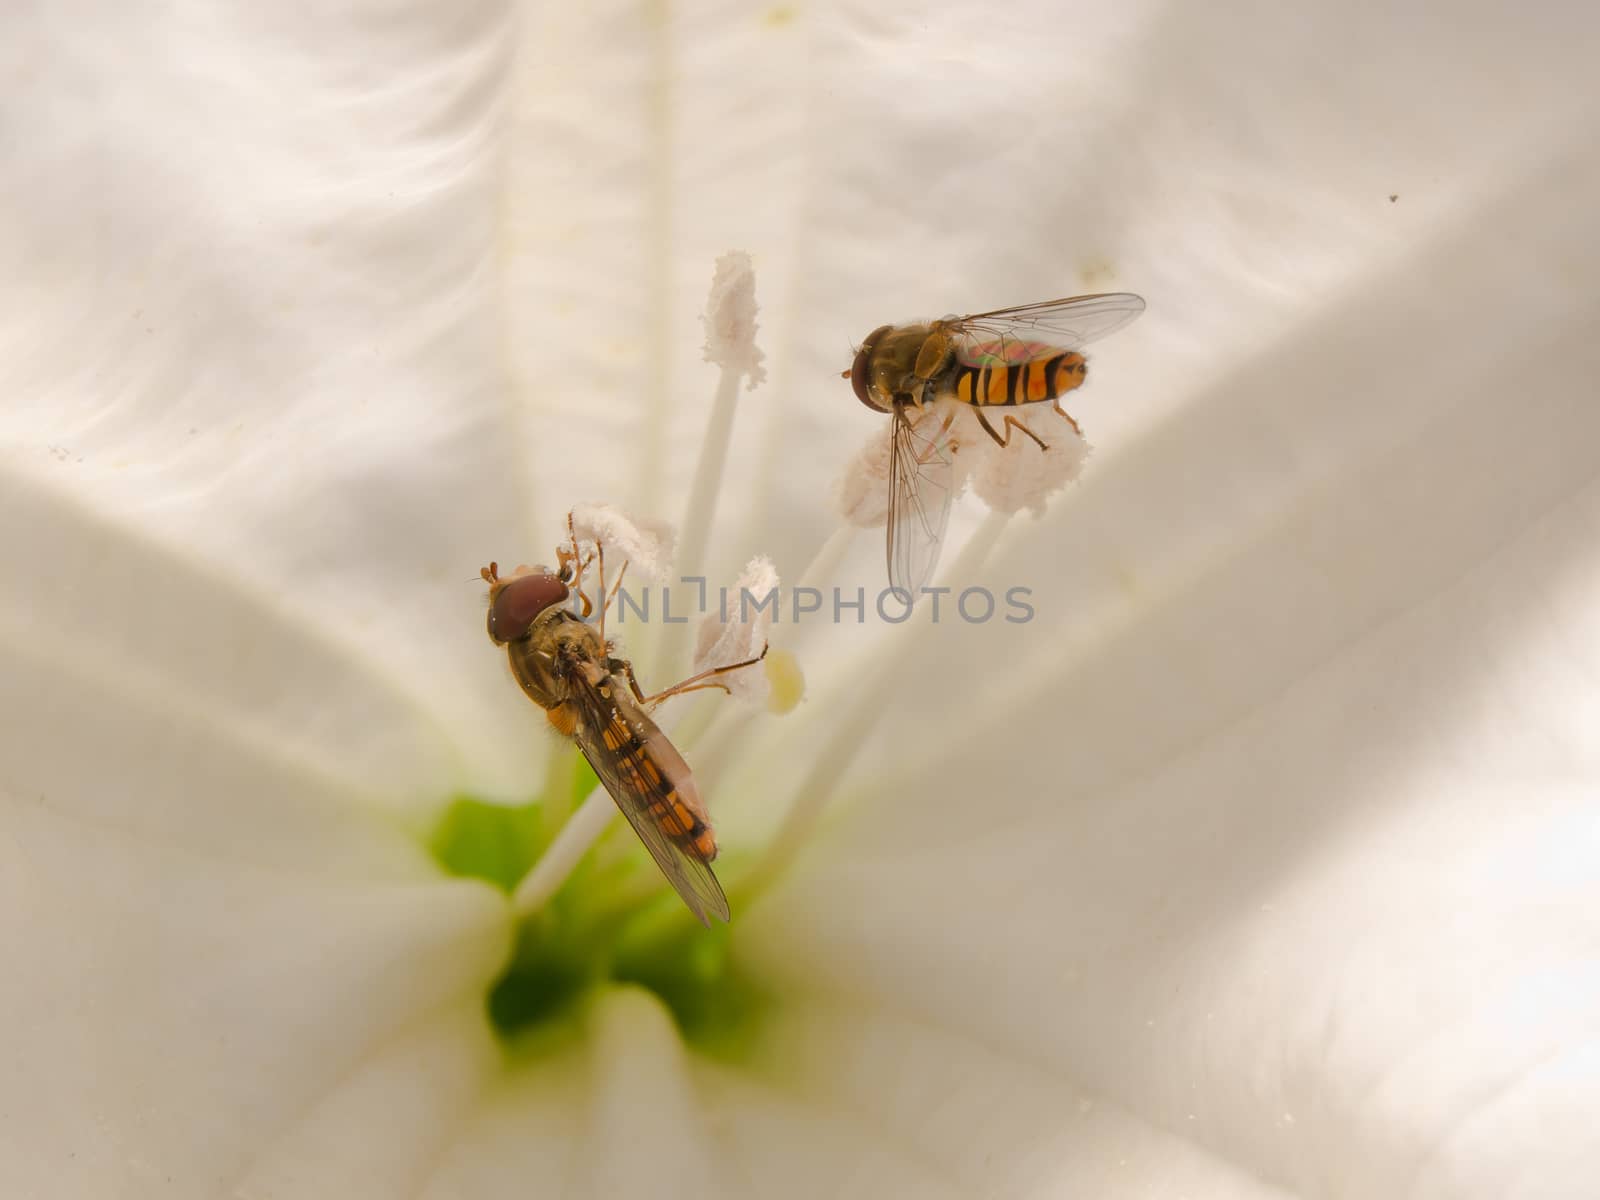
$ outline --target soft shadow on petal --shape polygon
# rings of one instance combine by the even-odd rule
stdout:
[[[857,994],[839,998],[797,990],[769,1023],[747,1067],[758,1086],[744,1085],[753,1098],[738,1107],[803,1106],[808,1121],[858,1133],[864,1153],[810,1156],[804,1182],[823,1195],[844,1178],[863,1188],[870,1179],[881,1195],[919,1194],[986,1195],[1043,1199],[1063,1195],[1172,1195],[1267,1199],[1282,1193],[1189,1142],[1120,1109],[1050,1073],[1031,1055],[1002,1056],[982,1044],[984,1020],[976,1020],[980,1040],[923,1022],[904,1011],[881,1009]],[[758,1126],[757,1120],[737,1115],[731,1129],[736,1136]]]
[[[471,1113],[463,1117],[455,1130],[454,1143],[427,1175],[418,1175],[411,1181],[419,1200],[494,1200],[531,1195],[578,1198],[588,1194],[582,1187],[587,1119],[585,1108],[590,1089],[588,1048],[575,1038],[544,1053],[526,1069],[504,1072]]]
[[[417,1193],[418,1180],[426,1180],[452,1145],[490,1077],[500,1068],[500,1053],[486,1026],[481,997],[471,993],[464,1002],[428,1017],[387,1043],[377,1046],[289,1128],[263,1141],[263,1146],[229,1194],[243,1200],[318,1200],[334,1195],[349,1200],[383,1200]]]
[[[688,1056],[668,1011],[649,993],[626,986],[599,993],[581,1023],[582,1035],[563,1045],[510,1062],[504,1082],[486,1100],[462,1130],[458,1145],[438,1166],[422,1195],[428,1200],[521,1195],[707,1197],[749,1195],[747,1189],[729,1185],[728,1164],[716,1160]]]
[[[251,855],[261,845],[231,825],[238,795],[276,789],[319,796],[331,790],[403,817],[418,818],[458,786],[465,770],[439,719],[391,671],[298,610],[280,590],[246,584],[228,568],[135,532],[31,473],[0,472],[0,537],[28,566],[17,588],[0,593],[0,659],[8,662],[8,715],[0,743],[9,745],[11,791],[97,811],[100,819],[138,825],[167,823],[171,833],[223,820],[211,849]],[[297,851],[308,858],[318,852],[315,839]]]
[[[3,809],[3,942],[25,953],[26,968],[11,972],[0,1013],[9,1034],[7,1104],[0,1169],[6,1195],[213,1195],[252,1164],[273,1137],[297,1123],[370,1055],[436,1010],[480,996],[508,949],[504,899],[478,884],[322,880],[143,842],[122,831],[14,799]],[[323,826],[301,819],[300,838],[316,838]]]
[[[1033,626],[950,628],[949,662],[1018,662],[968,703],[960,753],[930,752],[808,858],[784,897],[748,921],[750,954],[769,972],[870,994],[1061,1070],[1076,1082],[1287,1187],[1314,1193],[1500,1195],[1523,1178],[1571,1188],[1581,1158],[1569,1134],[1600,1093],[1590,1050],[1597,937],[1581,897],[1596,858],[1590,805],[1600,602],[1594,567],[1600,500],[1595,481],[1595,250],[1587,215],[1600,195],[1600,168],[1587,145],[1524,177],[1495,205],[1387,273],[1147,438],[1098,464],[1072,502],[998,561],[996,579],[1013,579],[1050,552],[1058,607]],[[927,725],[917,698],[938,691],[931,662],[892,720]],[[1515,241],[1485,245],[1484,229],[1516,228]]]
[[[772,1087],[748,1075],[715,1064],[699,1063],[696,1073],[707,1104],[717,1115],[717,1144],[729,1171],[746,1184],[729,1195],[803,1199],[823,1195],[849,1200],[905,1195],[934,1200],[958,1200],[965,1195],[940,1173],[938,1165],[885,1132],[882,1127],[831,1106],[822,1106]]]
[[[636,988],[610,989],[597,1000],[587,1023],[593,1043],[588,1119],[589,1137],[584,1158],[588,1192],[596,1197],[644,1195],[687,1198],[715,1194],[715,1171],[684,1048],[669,1012],[655,996]]]
[[[145,15],[94,4],[65,5],[15,22],[7,51],[48,68],[10,73],[9,104],[31,115],[6,146],[12,217],[0,249],[3,407],[0,452],[19,478],[36,477],[135,538],[208,562],[238,590],[262,592],[384,672],[468,751],[480,789],[510,790],[519,766],[500,757],[519,728],[477,624],[480,564],[542,546],[508,440],[493,264],[498,173],[496,123],[511,13],[497,0],[458,6],[358,6],[330,14],[183,3]]]

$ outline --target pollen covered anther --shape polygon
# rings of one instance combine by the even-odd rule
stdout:
[[[861,528],[881,527],[886,523],[889,509],[892,443],[890,426],[886,423],[875,429],[837,478],[831,495],[835,508],[848,524]],[[970,407],[942,397],[919,408],[907,409],[907,419],[912,421],[924,445],[931,445],[938,428],[949,421],[949,434],[943,445],[951,460],[953,493],[958,496],[965,487],[975,459],[968,448],[988,439],[977,425]]]
[[[883,525],[887,518],[890,468],[890,441],[886,430],[876,429],[856,454],[850,458],[835,482],[832,497],[835,508],[847,523],[863,529]]]
[[[580,503],[571,510],[572,532],[581,547],[605,546],[608,580],[613,579],[626,560],[629,570],[657,581],[665,581],[669,576],[674,550],[675,534],[667,523],[639,520],[606,503]]]
[[[760,555],[749,562],[735,585],[724,591],[698,626],[692,671],[696,673],[757,658],[766,650],[771,623],[779,602],[779,577],[770,559]],[[754,667],[725,674],[718,678],[736,698],[757,704],[766,704],[771,688],[767,672]]]
[[[752,390],[765,379],[764,355],[756,344],[758,306],[755,297],[755,277],[752,259],[746,251],[730,251],[718,258],[703,320],[706,333],[703,359],[746,379],[747,390]]]
[[[1049,498],[1079,477],[1093,447],[1064,419],[1041,404],[1019,410],[1017,417],[1045,441],[1047,448],[1041,450],[1033,441],[1017,437],[1004,450],[991,442],[977,445],[972,457],[970,482],[973,492],[994,512],[1014,515],[1026,509],[1034,516],[1043,515]]]

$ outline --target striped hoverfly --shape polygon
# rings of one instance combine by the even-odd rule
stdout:
[[[687,763],[647,713],[668,697],[706,688],[725,687],[715,677],[760,663],[766,652],[747,661],[703,671],[651,697],[643,694],[629,660],[618,656],[605,634],[605,613],[620,588],[622,572],[607,592],[602,544],[582,558],[569,518],[570,547],[558,549],[558,570],[521,567],[504,578],[493,561],[479,572],[489,586],[487,628],[491,641],[505,648],[514,678],[558,732],[574,741],[667,880],[702,924],[709,927],[712,914],[726,922],[731,917],[727,899],[711,867],[718,849],[708,814]],[[598,564],[598,623],[586,619],[597,609],[583,588],[584,572],[591,563]],[[582,616],[572,610],[573,597],[581,604]]]
[[[878,327],[861,343],[850,369],[843,372],[863,405],[891,415],[886,549],[889,583],[915,599],[935,568],[955,491],[953,410],[942,419],[924,408],[938,400],[953,400],[971,407],[979,425],[1002,449],[1009,446],[1013,432],[1020,432],[1045,450],[1048,443],[1007,410],[998,432],[985,411],[1047,402],[1080,435],[1078,424],[1062,407],[1060,397],[1082,385],[1087,375],[1082,347],[1127,325],[1146,309],[1143,299],[1128,292],[1074,297],[931,321]]]

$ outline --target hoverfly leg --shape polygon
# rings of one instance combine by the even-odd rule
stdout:
[[[602,604],[602,614],[606,611],[619,593],[629,562],[625,559],[622,566],[619,570],[615,581],[611,588],[604,598]]]
[[[564,549],[558,549],[557,556],[562,565],[563,577],[573,592],[581,600],[581,616],[586,619],[594,612],[593,603],[582,585],[583,576],[593,558],[576,560],[572,553]],[[570,570],[570,580],[565,576]]]
[[[1002,449],[1009,445],[1012,430],[1020,431],[1034,441],[1042,451],[1048,450],[1048,445],[1033,431],[1011,414],[1006,414],[1003,423],[1007,431],[1003,439],[989,423],[981,408],[974,406],[973,411],[981,426]]]
[[[604,566],[603,543],[596,542],[596,552],[598,579],[598,591],[600,602],[598,619],[599,633],[603,645],[606,639],[605,628],[606,615],[609,604],[607,595]]]
[[[567,554],[571,561],[578,561],[580,557],[579,543],[575,531],[575,525],[573,513],[569,511],[567,522],[570,549]],[[560,551],[557,557],[561,557]]]
[[[586,619],[594,612],[594,605],[582,585],[583,576],[594,559],[593,555],[586,559],[576,560],[573,554],[565,549],[558,549],[557,554],[561,569],[560,578],[569,585],[572,591],[581,601],[581,616]]]
[[[1082,434],[1081,428],[1076,420],[1062,408],[1059,398],[1052,402],[1054,411],[1070,424],[1074,432],[1081,438]]]
[[[708,688],[728,689],[726,684],[715,681],[715,677],[756,665],[765,658],[769,647],[765,643],[760,654],[745,661],[709,669],[698,673],[652,696],[645,696],[637,681],[631,664],[625,660],[614,660],[621,665],[623,672],[636,699],[642,706],[651,707],[670,697]]]
[[[621,671],[624,675],[636,700],[643,704],[647,701],[637,680],[631,661],[613,657],[608,664],[609,669],[614,673]]]
[[[582,603],[582,616],[587,619],[593,611],[593,604],[582,588],[583,575],[594,558],[594,554],[584,559],[575,531],[574,517],[569,510],[567,521],[569,546],[558,547],[556,552],[560,576],[580,599]]]
[[[598,621],[601,638],[605,642],[605,623],[607,614],[611,605],[620,591],[630,561],[625,558],[613,584],[608,588],[605,577],[603,543],[597,542],[595,552],[588,561],[596,562],[598,577]],[[586,610],[585,617],[590,614]]]
[[[1006,414],[1004,422],[1008,429],[1007,438],[1008,442],[1010,436],[1009,429],[1018,430],[1032,439],[1043,452],[1048,450],[1048,444],[1026,425],[1011,414]]]
[[[988,421],[980,408],[974,407],[974,414],[983,430],[1002,448],[1008,445],[1009,439],[1009,433],[1006,440],[1002,440],[997,432]]]

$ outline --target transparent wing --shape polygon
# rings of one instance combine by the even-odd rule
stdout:
[[[663,820],[704,819],[705,811],[687,764],[652,719],[625,692],[621,681],[612,680],[606,695],[586,677],[572,678],[572,699],[578,715],[574,736],[579,748],[668,881],[701,923],[709,927],[711,914],[726,922],[731,917],[727,899],[708,862],[662,827]]]
[[[953,457],[944,420],[930,409],[914,418],[904,405],[896,407],[891,423],[890,490],[886,529],[888,577],[891,587],[905,590],[914,604],[922,587],[931,580],[939,555],[955,492]]]
[[[1127,325],[1146,309],[1144,299],[1131,293],[1109,293],[1066,298],[965,316],[951,320],[947,328],[955,340],[957,358],[968,365],[1023,361],[1059,350],[1076,350]]]

